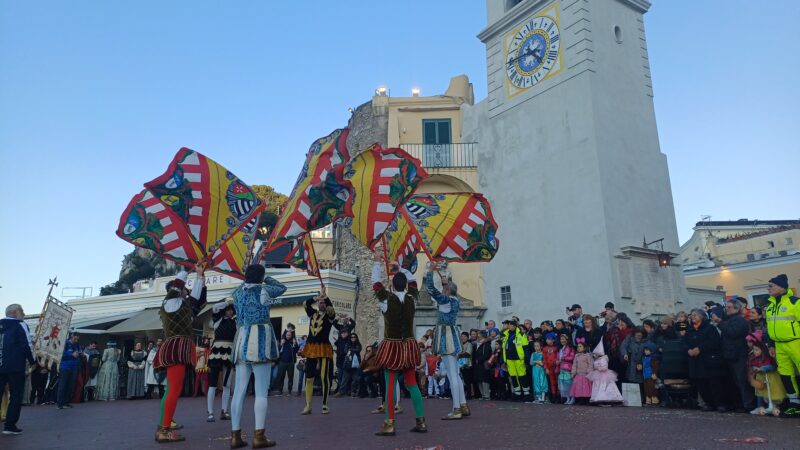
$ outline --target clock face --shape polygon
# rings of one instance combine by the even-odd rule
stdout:
[[[511,39],[506,56],[506,72],[510,83],[520,89],[530,88],[547,77],[559,59],[560,43],[560,33],[557,23],[548,16],[537,16],[525,23]]]

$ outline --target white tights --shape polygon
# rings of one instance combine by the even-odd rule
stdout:
[[[268,402],[267,396],[271,378],[271,364],[267,363],[263,363],[253,364],[240,362],[236,364],[236,380],[231,408],[231,425],[232,431],[237,431],[241,430],[241,419],[243,407],[251,373],[254,373],[255,383],[255,403],[254,407],[255,419],[255,429],[257,430],[265,428],[266,417]]]
[[[226,367],[222,372],[223,378],[222,401],[222,411],[229,411],[230,395],[230,388],[233,382],[233,377],[231,373],[234,369],[230,367]],[[207,410],[209,414],[213,414],[214,409],[213,409],[216,390],[216,386],[212,386],[208,388],[207,401]],[[213,381],[216,385],[216,380]]]
[[[442,366],[450,384],[451,396],[452,394],[453,409],[459,408],[462,404],[466,404],[466,402],[463,382],[461,379],[455,355],[442,355]]]

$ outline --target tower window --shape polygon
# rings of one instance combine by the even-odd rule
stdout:
[[[505,10],[506,12],[513,8],[524,0],[506,0],[505,5]]]
[[[615,41],[620,45],[623,41],[623,33],[621,27],[617,25],[614,26],[614,31]]]
[[[511,294],[510,286],[503,286],[500,288],[501,292],[501,307],[509,307],[512,305]]]

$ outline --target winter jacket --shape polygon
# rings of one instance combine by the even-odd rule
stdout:
[[[620,357],[624,362],[624,356],[628,355],[628,363],[624,379],[629,382],[634,383],[642,383],[643,381],[642,371],[636,367],[641,364],[643,355],[643,350],[648,341],[644,339],[638,342],[636,340],[634,334],[630,334],[623,342],[620,348]]]
[[[577,353],[574,358],[571,373],[574,375],[579,374],[586,375],[592,371],[594,362],[591,354],[587,353]]]
[[[485,342],[476,344],[477,346],[472,354],[473,362],[472,368],[473,372],[473,378],[475,382],[488,382],[490,379],[490,369],[488,366],[488,362],[492,354],[491,342],[487,340]]]
[[[689,377],[693,379],[705,379],[723,376],[727,370],[722,354],[722,340],[720,335],[714,326],[706,319],[697,330],[691,324],[683,339],[688,349],[699,348],[700,354],[696,356],[689,356],[689,361],[688,365],[689,373]]]
[[[736,361],[747,357],[748,351],[747,343],[745,339],[750,331],[750,327],[748,321],[740,315],[725,317],[723,321],[717,325],[721,333],[722,343],[722,353],[725,360],[730,361]]]
[[[33,353],[27,323],[15,318],[7,317],[0,320],[0,373],[7,374],[24,372],[26,361],[33,365],[34,361]]]
[[[689,377],[687,346],[682,338],[676,337],[672,339],[667,339],[665,335],[663,339],[657,341],[657,345],[661,353],[661,364],[660,369],[662,378],[667,379],[685,379]]]
[[[559,358],[558,362],[560,371],[571,372],[575,355],[575,350],[569,346],[565,346],[560,349],[558,354]]]
[[[789,342],[800,338],[800,300],[796,297],[791,289],[788,289],[786,293],[779,298],[770,296],[768,305],[764,312],[770,339],[774,342]]]

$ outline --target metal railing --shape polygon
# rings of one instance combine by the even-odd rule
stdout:
[[[477,168],[477,159],[475,143],[456,143],[454,144],[400,144],[400,147],[414,157],[420,160],[424,168]]]

